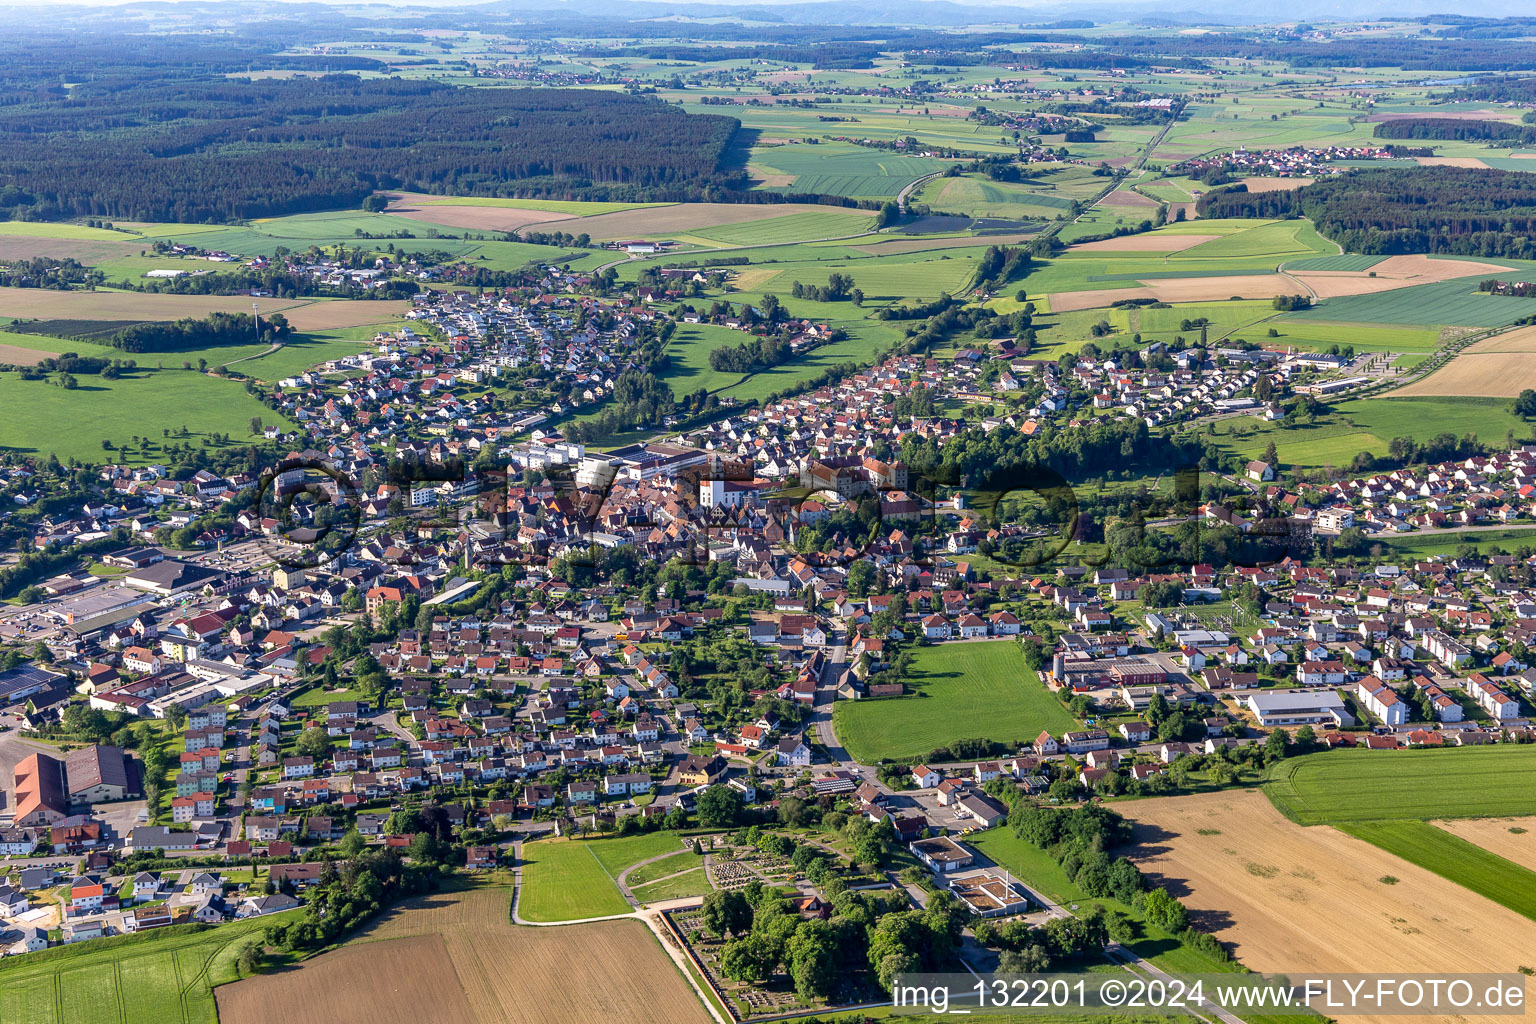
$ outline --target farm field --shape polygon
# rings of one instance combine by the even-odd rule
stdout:
[[[1408,353],[1431,353],[1440,346],[1439,332],[1433,328],[1403,327],[1285,320],[1265,324],[1278,330],[1279,338],[1263,340],[1268,344],[1290,345],[1314,351],[1326,349],[1332,345],[1351,346],[1358,352],[1373,351]]]
[[[249,422],[253,416],[291,429],[292,423],[246,394],[240,383],[181,370],[139,371],[113,380],[85,377],[76,389],[67,390],[45,381],[26,381],[8,376],[0,378],[0,401],[10,413],[0,427],[0,446],[25,452],[53,452],[61,459],[102,460],[101,440],[123,443],[135,435],[160,437],[161,430],[190,426],[192,443],[210,433],[228,433],[236,444],[251,439]]]
[[[1430,396],[1514,397],[1522,391],[1536,386],[1536,361],[1531,353],[1514,352],[1478,353],[1464,351],[1453,357],[1450,362],[1424,377],[1393,391],[1392,394],[1405,397]]]
[[[1536,817],[1517,818],[1492,818],[1443,820],[1435,822],[1436,826],[1489,852],[1536,872]]]
[[[0,287],[0,316],[33,319],[66,319],[112,321],[158,321],[205,316],[212,312],[250,313],[251,299],[247,296],[208,296],[128,292],[100,289],[93,291],[61,291],[52,289]],[[262,313],[288,312],[308,304],[314,300],[285,300],[269,298],[261,301]]]
[[[236,959],[239,947],[276,918],[234,923],[215,929],[194,931],[184,927],[137,936],[99,940],[86,945],[61,947],[0,961],[0,1020],[7,1024],[120,1024],[124,1020],[193,1024],[218,1024],[212,987],[237,980]]]
[[[264,1024],[272,1020],[337,1024],[403,1024],[423,1020],[452,1024],[574,1024],[594,1020],[621,1020],[647,1024],[708,1024],[710,1018],[695,993],[642,922],[626,920],[548,928],[518,927],[507,919],[508,888],[485,886],[470,891],[422,897],[385,913],[381,921],[342,948],[311,959],[294,970],[252,978],[217,990],[220,1024]],[[621,960],[633,968],[616,973],[610,965]]]
[[[680,234],[754,222],[764,222],[801,214],[825,214],[849,216],[840,208],[803,204],[751,204],[682,203],[670,205],[640,208],[582,218],[580,230],[599,240],[642,238],[666,239]],[[799,237],[819,237],[852,233],[859,229],[857,225],[847,230],[830,230]]]
[[[909,682],[917,695],[836,704],[834,718],[838,737],[856,759],[869,764],[883,759],[926,755],[931,750],[955,740],[978,737],[1011,743],[1033,739],[1042,729],[1057,733],[1077,726],[1071,715],[1025,665],[1018,644],[1008,640],[946,643],[917,649]]]
[[[935,298],[942,292],[958,295],[972,279],[979,254],[955,252],[926,258],[919,254],[869,258],[837,263],[791,265],[755,287],[759,290],[789,296],[794,281],[798,280],[805,284],[824,284],[829,273],[838,272],[851,276],[866,296],[865,303]],[[848,306],[849,313],[858,314],[858,309]]]
[[[953,161],[929,157],[904,156],[894,152],[834,142],[813,145],[801,143],[757,147],[752,154],[752,162],[778,179],[766,187],[797,193],[815,193],[856,197],[894,197],[909,183],[924,175],[945,170]],[[786,176],[793,176],[791,181],[782,181]]]
[[[1346,823],[1336,826],[1342,831],[1445,878],[1528,918],[1536,920],[1536,872],[1510,861],[1464,839],[1424,821],[1411,820]]]
[[[1397,751],[1384,758],[1374,751],[1343,749],[1288,759],[1273,767],[1264,792],[1280,812],[1303,825],[1332,824],[1386,819],[1486,817],[1536,814],[1536,752],[1514,744],[1446,750]]]
[[[1434,326],[1453,325],[1475,327],[1496,327],[1511,324],[1529,314],[1525,300],[1507,296],[1496,296],[1478,293],[1476,278],[1460,278],[1378,292],[1338,296],[1326,299],[1308,309],[1285,314],[1278,319],[1285,321],[1321,321]]]
[[[741,224],[722,225],[694,230],[688,233],[694,236],[729,245],[758,245],[795,242],[803,239],[856,234],[873,229],[874,217],[866,211],[848,210],[836,207],[825,207],[812,212],[794,213]]]
[[[587,842],[567,839],[546,839],[524,845],[523,889],[520,895],[518,909],[521,919],[538,922],[555,922],[622,914],[629,911],[629,905],[618,892],[611,873],[598,859]]]
[[[1190,909],[1192,923],[1230,945],[1244,965],[1256,971],[1510,971],[1529,961],[1528,951],[1536,946],[1536,923],[1336,829],[1307,829],[1285,819],[1260,793],[1249,790],[1129,801],[1116,808],[1135,823],[1140,847],[1127,853],[1156,885],[1168,885]]]

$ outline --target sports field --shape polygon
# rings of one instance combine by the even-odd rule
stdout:
[[[889,758],[918,757],[952,741],[969,738],[983,738],[1008,743],[1028,742],[1044,729],[1056,734],[1078,726],[1068,711],[1025,664],[1017,643],[1006,640],[953,642],[917,648],[907,685],[914,695],[886,699],[838,702],[833,713],[837,738],[859,762],[870,763]]]
[[[1526,917],[1536,920],[1536,872],[1512,862],[1432,824],[1417,820],[1342,823],[1338,827],[1343,831],[1439,875]]]
[[[1386,752],[1345,749],[1286,759],[1274,767],[1263,789],[1282,814],[1304,825],[1331,824],[1393,819],[1422,819],[1526,815],[1536,813],[1536,748],[1510,744],[1445,750],[1413,750]]]

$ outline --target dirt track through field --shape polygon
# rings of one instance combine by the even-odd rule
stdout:
[[[634,919],[542,928],[515,926],[509,921],[509,889],[489,886],[468,893],[421,896],[387,912],[358,940],[287,971],[245,980],[216,989],[220,1024],[509,1024],[586,1024],[593,1021],[623,1021],[635,1024],[713,1024],[707,1010],[644,924]]]
[[[1536,872],[1536,817],[1456,819],[1432,822],[1434,825],[1490,852]]]
[[[1283,817],[1261,792],[1251,790],[1138,800],[1115,808],[1136,823],[1139,846],[1128,853],[1156,885],[1164,885],[1190,908],[1193,922],[1231,946],[1244,965],[1262,972],[1506,972],[1531,963],[1536,944],[1536,923],[1400,858],[1324,825],[1305,829]],[[1378,1020],[1385,1024],[1423,1018],[1350,1016],[1352,1022]],[[1500,1018],[1471,1015],[1461,1020],[1497,1022]]]

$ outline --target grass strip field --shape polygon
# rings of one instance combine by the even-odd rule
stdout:
[[[187,926],[60,947],[0,961],[0,1020],[7,1024],[122,1024],[123,1020],[215,1024],[217,1018],[211,986],[237,980],[236,955],[240,946],[272,922],[297,916],[291,913],[282,917],[230,923],[213,929]]]
[[[629,910],[629,905],[618,892],[611,873],[598,858],[591,847],[596,844],[556,837],[523,845],[524,866],[522,874],[523,888],[519,898],[519,916],[527,921],[556,922],[623,914]]]
[[[890,758],[916,757],[955,740],[977,737],[1011,743],[1031,739],[1044,729],[1056,734],[1077,726],[1077,722],[1025,664],[1019,647],[1009,640],[950,643],[917,649],[908,682],[918,693],[912,696],[838,703],[833,714],[838,737],[856,759],[868,763]]]
[[[1263,789],[1280,813],[1303,825],[1332,824],[1409,818],[1421,819],[1528,815],[1536,812],[1536,749],[1515,744],[1442,750],[1407,750],[1386,753],[1355,749],[1328,751],[1285,760],[1273,767]]]
[[[1494,854],[1468,841],[1424,821],[1400,820],[1340,824],[1339,830],[1411,862],[1529,918],[1536,919],[1536,872]]]

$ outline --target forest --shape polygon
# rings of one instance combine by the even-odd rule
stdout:
[[[85,82],[71,91],[68,101],[48,97],[0,109],[0,215],[25,220],[87,216],[150,221],[221,222],[356,205],[377,189],[400,188],[450,194],[638,200],[702,198],[706,190],[741,187],[743,172],[723,173],[719,161],[740,122],[724,115],[691,115],[654,99],[587,90],[488,90],[333,74],[311,79],[246,81],[152,76],[132,80]]]
[[[172,322],[147,322],[127,326],[112,335],[109,342],[113,347],[134,353],[169,352],[250,343],[258,339],[258,322],[251,314],[214,312],[204,319],[186,318]],[[268,315],[260,325],[262,341],[281,341],[291,332],[286,317],[278,313]]]
[[[1349,251],[1372,254],[1434,253],[1522,259],[1536,258],[1536,245],[1530,236],[1536,228],[1536,174],[1478,168],[1436,167],[1407,168],[1393,167],[1364,169],[1322,179],[1293,191],[1250,193],[1242,184],[1208,193],[1198,201],[1202,217],[1311,218],[1323,234]]]
[[[1375,138],[1456,141],[1503,141],[1529,143],[1536,139],[1536,129],[1498,121],[1472,119],[1427,117],[1394,119],[1377,124],[1374,133]]]

